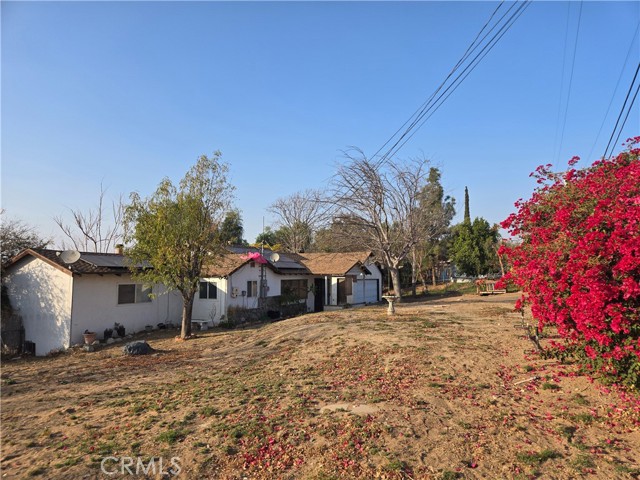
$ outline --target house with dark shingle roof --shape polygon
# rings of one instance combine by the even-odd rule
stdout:
[[[25,330],[25,340],[34,343],[37,356],[83,342],[83,333],[87,330],[97,333],[98,339],[102,339],[104,330],[113,327],[116,322],[124,326],[128,334],[144,330],[146,325],[181,323],[182,297],[175,292],[169,292],[161,285],[148,286],[134,281],[123,255],[83,252],[74,261],[67,263],[62,251],[47,249],[27,249],[12,259],[5,267],[5,283],[12,306],[22,318]],[[194,301],[192,319],[199,323],[214,325],[229,317],[229,309],[242,310],[270,309],[277,316],[279,307],[295,305],[298,312],[312,312],[378,302],[381,297],[382,275],[369,252],[331,253],[279,253],[246,247],[229,247],[227,254],[219,258],[212,258],[203,269],[198,292]],[[139,265],[135,268],[150,268],[150,265]]]
[[[183,299],[175,293],[169,293],[161,286],[147,286],[133,280],[122,254],[112,254],[81,252],[78,259],[71,263],[66,263],[61,250],[39,249],[28,249],[15,256],[5,267],[5,284],[12,307],[22,318],[25,331],[25,340],[34,343],[36,355],[45,355],[53,350],[64,349],[83,342],[83,333],[87,330],[97,333],[98,339],[102,338],[105,329],[114,327],[115,322],[124,326],[126,333],[141,331],[149,324],[155,327],[159,323],[180,323]]]
[[[200,291],[194,302],[193,318],[200,321],[211,320],[215,325],[231,309],[257,309],[269,299],[279,297],[279,302],[296,302],[304,305],[304,311],[316,312],[328,309],[342,308],[346,305],[359,305],[378,302],[381,298],[382,274],[373,260],[371,252],[325,253],[295,253],[264,251],[251,247],[230,247],[227,255],[204,269],[200,285]]]

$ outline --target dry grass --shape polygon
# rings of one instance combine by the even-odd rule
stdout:
[[[508,315],[515,298],[514,294],[492,297],[468,296],[402,304],[393,320],[386,318],[384,306],[309,315],[248,330],[204,332],[198,339],[178,344],[169,334],[152,333],[146,338],[159,352],[156,356],[124,358],[118,345],[93,353],[78,352],[57,357],[4,362],[2,373],[2,478],[100,478],[100,463],[105,456],[179,459],[181,478],[251,479],[438,478],[633,478],[640,473],[640,420],[633,399],[625,406],[617,394],[596,387],[569,366],[538,358]],[[537,380],[515,383],[536,376]]]

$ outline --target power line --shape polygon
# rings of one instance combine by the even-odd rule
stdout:
[[[581,0],[577,26],[576,31],[570,76],[566,102],[560,139],[556,160],[558,162],[562,148],[566,124],[567,116],[571,95],[571,91],[574,71],[577,48],[579,31],[580,29],[581,17],[582,13],[583,1]]]
[[[618,128],[619,122],[623,115],[630,95],[633,90],[634,85],[639,73],[640,69],[640,63],[639,63],[634,75],[633,79],[631,83],[615,125],[604,153],[603,158],[607,158],[608,156],[609,147],[611,146],[611,153],[612,153],[623,129],[627,119],[637,95],[638,91],[637,89],[636,92],[630,104],[624,120],[621,126],[619,131],[615,142],[612,142]]]
[[[614,141],[614,145],[617,145],[619,141],[620,137],[625,126],[630,113],[633,106],[637,97],[638,93],[640,90],[640,84],[636,87],[636,91],[627,111],[625,118],[621,126],[619,131],[615,143]],[[613,149],[612,152],[613,154]]]
[[[480,52],[481,56],[474,66],[467,72],[450,92],[434,107],[429,115],[423,118],[419,125],[399,146],[393,154],[394,154],[408,142],[422,126],[426,121],[430,119],[440,107],[448,98],[469,75],[474,70],[477,65],[491,50],[502,37],[510,27],[524,11],[524,9],[520,10],[522,11],[516,12],[515,16],[510,19],[510,23],[506,30],[502,31],[496,41],[484,53]]]
[[[380,162],[381,162],[395,155],[417,131],[439,108],[477,66],[480,62],[493,48],[530,4],[530,0],[518,4],[516,11],[515,10],[499,29],[449,85],[435,100],[432,100],[434,96],[441,88],[438,89],[423,106],[418,114],[411,124],[386,153],[381,157]],[[513,4],[510,8],[483,38],[483,40],[498,26],[516,4]],[[476,45],[471,51],[476,50],[480,45]]]
[[[636,38],[640,29],[640,23],[638,23],[634,34],[631,41],[623,66],[621,70],[615,87],[606,111],[593,144],[587,157],[588,160],[590,160],[599,138],[602,132],[605,123],[608,116],[616,94],[625,70],[634,47]]]
[[[431,95],[393,134],[376,152],[371,158],[375,158],[394,138],[406,125],[426,107],[443,87],[449,79],[464,62],[476,47],[474,47],[482,33],[492,21],[496,14],[503,4],[503,0],[501,1],[493,12],[490,17],[480,30],[472,42],[467,48],[465,52],[443,81]],[[495,28],[494,26],[489,32]]]
[[[555,158],[558,150],[558,141],[560,126],[560,122],[562,107],[562,102],[564,90],[566,66],[567,49],[569,29],[571,2],[567,2],[567,12],[565,30],[564,46],[563,50],[562,69],[561,83],[558,101],[558,106],[556,122],[556,128],[553,145],[552,158]]]

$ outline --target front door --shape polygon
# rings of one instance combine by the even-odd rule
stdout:
[[[338,305],[342,305],[346,304],[347,299],[346,298],[346,285],[345,278],[339,278],[337,281],[337,303]]]

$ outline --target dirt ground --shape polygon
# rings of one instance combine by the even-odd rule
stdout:
[[[173,332],[155,332],[143,335],[158,352],[148,357],[124,357],[120,343],[90,353],[79,351],[50,358],[5,361],[2,366],[1,437],[1,478],[130,478],[241,479],[431,479],[478,478],[611,479],[640,477],[640,399],[599,385],[577,371],[577,367],[539,358],[512,311],[517,294],[482,297],[469,295],[404,303],[397,308],[397,316],[387,317],[384,305],[315,314],[240,330],[202,332],[197,339],[176,343]]]

